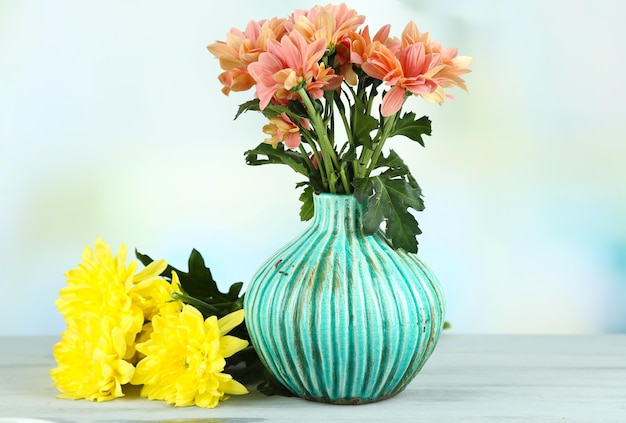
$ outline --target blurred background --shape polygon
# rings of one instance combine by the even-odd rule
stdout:
[[[222,96],[217,78],[220,68],[204,46],[224,37],[231,27],[244,28],[249,20],[289,15],[296,8],[309,8],[317,2],[242,0],[225,4],[199,0],[160,1],[0,0],[0,258],[1,278],[0,335],[60,334],[65,326],[53,303],[65,282],[64,273],[80,263],[82,250],[101,236],[115,251],[124,243],[132,259],[134,248],[184,269],[191,248],[199,249],[222,288],[236,281],[247,282],[264,259],[307,227],[298,218],[298,176],[285,166],[247,167],[242,153],[262,141],[263,118],[250,112],[233,122],[238,105],[252,98],[253,91]],[[361,0],[349,5],[366,16],[371,29],[390,23],[396,36],[410,19],[445,46],[458,46],[460,54],[474,56],[473,72],[466,77],[469,95],[457,89],[456,99],[440,106],[412,100],[409,108],[432,119],[434,129],[425,149],[404,138],[389,143],[407,162],[423,188],[427,209],[420,214],[420,256],[437,274],[446,291],[452,333],[626,333],[626,120],[623,116],[626,93],[622,4],[616,0],[514,0],[501,3],[495,0],[387,1]]]

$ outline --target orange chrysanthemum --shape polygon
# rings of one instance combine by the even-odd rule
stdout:
[[[301,142],[301,138],[300,127],[291,121],[285,112],[269,119],[269,123],[263,127],[263,132],[271,136],[263,142],[272,145],[275,149],[280,142],[284,142],[287,147],[291,149],[297,149]],[[301,124],[304,128],[309,128],[309,121],[302,119]]]
[[[408,93],[418,95],[427,100],[442,104],[446,98],[444,88],[456,86],[466,89],[460,75],[469,72],[467,68],[472,60],[468,58],[456,58],[456,49],[442,49],[438,43],[431,42],[427,33],[423,34],[418,31],[414,23],[410,22],[403,32],[401,45],[398,50],[392,51],[399,47],[395,44],[390,48],[378,41],[374,41],[368,46],[362,47],[364,37],[357,39],[358,50],[354,52],[354,59],[363,60],[362,69],[369,75],[385,82],[391,87],[382,100],[381,115],[386,116],[391,116],[400,110]]]
[[[298,10],[293,13],[290,18],[285,24],[285,28],[290,32],[294,30],[302,34],[308,42],[313,42],[320,39],[324,39],[330,49],[349,37],[349,34],[357,29],[365,20],[365,16],[356,14],[358,13],[343,3],[338,5],[316,6],[307,11],[303,10]]]
[[[250,21],[245,30],[232,29],[226,36],[226,41],[217,41],[206,48],[219,60],[221,68],[225,71],[218,76],[219,81],[224,85],[222,92],[227,95],[232,91],[245,91],[254,86],[255,82],[248,72],[247,66],[257,61],[260,54],[266,51],[268,40],[279,40],[285,33],[284,25],[285,19],[274,18],[269,20],[255,21]]]
[[[303,87],[314,98],[320,98],[324,95],[322,90],[336,88],[328,84],[334,79],[335,75],[332,68],[327,68],[323,63],[319,63],[325,51],[326,41],[322,38],[309,44],[299,32],[295,31],[282,38],[280,42],[272,41],[268,42],[268,51],[260,54],[258,61],[249,65],[248,70],[256,82],[256,94],[260,101],[260,108],[263,109],[272,101],[277,104],[286,104],[290,99],[299,99],[297,89]]]

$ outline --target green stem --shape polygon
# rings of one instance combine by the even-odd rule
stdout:
[[[367,101],[364,101],[366,105],[366,113],[371,114],[371,110],[373,105],[373,102],[376,97],[375,92],[376,94],[376,86],[372,85],[369,96],[367,96]]]
[[[318,169],[320,173],[322,181],[322,186],[328,186],[328,179],[324,168],[319,166],[322,161],[319,152],[315,143],[308,133],[309,132],[302,132],[303,135],[305,135],[305,140],[311,147],[313,151],[312,155],[313,154],[317,161],[318,165]],[[311,160],[310,163],[313,169],[315,169]],[[305,149],[301,145],[301,152]],[[301,154],[306,155],[306,150]]]
[[[351,110],[349,124],[343,115],[344,121],[344,126],[346,126],[346,131],[352,137],[352,132],[351,128],[355,128],[355,122],[356,116],[359,112],[363,113],[367,113],[367,107],[365,104],[367,96],[358,96],[357,93],[364,93],[364,83],[362,78],[359,78],[357,91],[355,91],[353,87],[347,85],[348,90],[352,96],[353,106],[351,106]],[[363,174],[366,168],[367,161],[363,161],[364,157],[367,153],[369,149],[365,146],[362,146],[362,150],[359,158],[353,161],[353,173],[356,178],[364,177]],[[357,110],[357,104],[363,104],[365,108],[364,110]],[[350,103],[350,99],[346,91],[346,97],[349,105]],[[353,138],[350,137],[350,142],[353,143]]]
[[[328,177],[327,186],[330,193],[337,193],[335,185],[337,178],[336,173],[334,169],[340,170],[340,166],[339,161],[332,145],[328,137],[327,128],[319,114],[316,111],[315,107],[308,94],[304,88],[299,88],[298,92],[307,110],[307,112],[317,136],[322,152],[322,161],[317,163],[323,164]]]
[[[179,300],[185,303],[192,305],[197,308],[208,310],[210,310],[212,314],[222,317],[226,314],[226,311],[215,306],[207,303],[203,301],[187,295],[176,292],[173,292],[171,295],[174,300]]]
[[[368,162],[369,164],[372,156],[373,156],[374,150],[364,147],[360,157],[357,159],[358,165],[358,171],[355,176],[358,178],[365,178],[370,174],[367,172],[368,166]]]
[[[348,121],[345,111],[345,110],[338,107],[339,113],[347,135],[349,144],[354,146],[354,139],[350,124]],[[341,101],[339,98],[337,101]]]
[[[310,157],[309,156],[308,152],[307,152],[302,143],[299,146],[299,150],[308,166],[310,170],[315,170],[315,167],[314,167]]]
[[[384,118],[383,128],[378,141],[375,148],[369,160],[369,164],[366,171],[365,175],[363,177],[369,176],[376,166],[378,160],[382,152],[383,147],[393,128],[395,124],[399,112],[390,117]]]
[[[345,172],[345,166],[342,166],[340,170],[340,175],[342,183],[343,186],[346,194],[350,194],[352,192],[350,183]]]
[[[345,108],[341,107],[337,107],[348,139],[348,143],[351,147],[355,145],[354,136],[349,122],[345,112]],[[344,188],[346,188],[346,193],[350,193],[352,190],[346,174],[345,173],[345,168],[342,166],[340,174]],[[351,163],[353,171],[353,174],[356,173],[357,165],[354,159]],[[337,98],[337,102],[341,102],[341,98]]]

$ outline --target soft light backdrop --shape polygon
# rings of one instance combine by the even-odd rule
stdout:
[[[307,225],[298,221],[297,176],[288,169],[277,167],[252,168],[245,165],[242,153],[262,140],[263,119],[250,113],[233,122],[236,105],[251,98],[252,92],[223,97],[217,80],[218,64],[204,47],[252,19],[287,15],[296,8],[310,8],[315,2],[241,0],[229,4],[204,1],[91,1],[1,0],[0,5],[0,253],[1,283],[0,334],[59,334],[65,326],[53,303],[65,282],[63,273],[79,264],[81,251],[100,236],[116,250],[124,242],[132,256],[134,248],[183,268],[191,248],[200,250],[222,286],[249,279],[263,260]],[[412,101],[414,111],[431,116],[434,132],[425,149],[403,138],[390,144],[400,151],[423,187],[427,208],[419,217],[424,234],[420,238],[420,255],[436,271],[448,295],[448,319],[456,332],[573,333],[626,332],[626,131],[623,102],[626,95],[623,46],[626,35],[619,1],[509,1],[465,0],[461,1],[361,0],[350,5],[366,16],[372,29],[389,22],[397,36],[410,18],[446,46],[458,46],[461,53],[474,56],[473,73],[467,77],[470,94],[456,91],[457,100],[441,106]]]

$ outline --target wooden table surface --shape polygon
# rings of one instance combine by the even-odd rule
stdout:
[[[354,406],[327,405],[279,396],[267,397],[255,391],[245,396],[231,398],[212,410],[193,407],[176,408],[161,401],[151,401],[138,397],[137,388],[125,397],[102,403],[56,399],[57,392],[50,382],[49,369],[55,366],[51,348],[57,339],[53,337],[0,337],[0,423],[7,417],[39,418],[61,423],[198,423],[311,422],[375,422],[482,423],[539,422],[626,423],[626,335],[461,335],[445,333],[427,364],[405,391],[394,398],[378,403]]]

